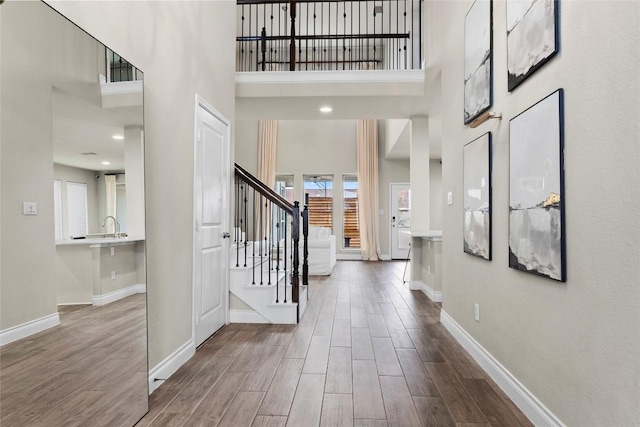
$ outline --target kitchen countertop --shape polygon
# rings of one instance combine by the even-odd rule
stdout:
[[[131,237],[115,238],[109,237],[107,238],[91,238],[85,239],[65,240],[56,242],[56,246],[66,246],[89,245],[93,247],[112,246],[130,244],[145,240],[145,237]]]
[[[400,231],[400,233],[408,235],[412,237],[421,238],[426,240],[437,241],[442,241],[442,230],[432,230],[428,231],[420,232],[404,231]]]

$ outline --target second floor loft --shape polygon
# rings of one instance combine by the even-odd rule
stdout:
[[[294,71],[403,70],[414,70],[424,68],[423,39],[424,0],[237,0],[236,72]]]

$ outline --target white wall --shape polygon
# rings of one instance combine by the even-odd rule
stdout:
[[[137,2],[109,2],[53,1],[51,4],[91,34],[130,61],[145,73],[145,160],[149,338],[150,368],[156,365],[192,338],[192,238],[193,148],[196,94],[201,95],[233,123],[235,106],[234,88],[235,2],[227,1],[205,2],[196,1],[170,2],[143,1]],[[34,135],[28,140],[12,137],[10,148],[5,149],[5,114],[18,114],[17,110],[7,112],[3,103],[2,156],[2,259],[3,305],[5,300],[4,283],[6,279],[22,283],[53,284],[54,258],[51,182],[53,172],[51,147],[44,146],[47,136]],[[16,191],[6,192],[5,177],[19,176],[20,165],[10,166],[20,158],[29,159],[30,166],[43,173],[21,182]],[[40,200],[43,214],[32,221],[15,215],[7,216],[24,198]],[[30,309],[36,303],[28,300],[18,302],[24,315],[24,321],[55,312],[55,294],[51,293],[50,311]],[[26,32],[18,54],[27,58],[43,42],[30,35],[32,30],[26,22],[21,24]],[[52,120],[39,109],[48,101],[29,99],[30,120]],[[17,239],[30,241],[29,245],[5,247],[5,231],[10,224]],[[5,46],[16,41],[3,38],[2,91],[5,96]],[[20,87],[31,85],[27,74],[14,79]],[[16,251],[12,258],[24,259],[12,266],[6,258],[10,248]],[[2,6],[2,32],[6,31],[5,15],[9,2]],[[14,201],[9,209],[4,200]]]
[[[334,233],[337,239],[339,252],[342,245],[342,206],[341,199],[343,174],[357,174],[356,141],[356,120],[351,120],[279,120],[278,158],[277,174],[294,174],[296,200],[302,201],[302,182],[304,174],[332,174],[334,178],[334,193],[340,197],[334,197]],[[379,205],[384,214],[379,216],[380,249],[383,256],[390,254],[389,239],[389,182],[409,182],[409,161],[402,159],[384,159],[386,136],[384,121],[379,121]],[[257,152],[258,122],[254,120],[236,121],[236,162],[255,175],[257,171]]]
[[[565,424],[579,426],[635,426],[640,418],[640,286],[640,221],[636,218],[640,208],[640,80],[637,73],[640,68],[640,3],[633,1],[606,2],[560,1],[560,53],[510,94],[507,89],[505,17],[505,1],[494,1],[494,105],[491,109],[504,114],[501,121],[493,120],[473,130],[463,125],[464,18],[472,1],[430,2],[430,10],[436,9],[443,94],[442,128],[443,148],[443,192],[454,192],[454,204],[443,206],[443,309]],[[508,268],[509,132],[509,119],[560,87],[565,89],[565,154],[567,283],[560,283]],[[462,252],[462,146],[487,131],[493,132],[493,261],[489,262]],[[474,302],[480,303],[481,322],[474,322]]]

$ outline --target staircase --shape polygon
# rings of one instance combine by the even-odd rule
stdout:
[[[234,189],[235,209],[233,218],[234,226],[232,237],[230,264],[230,289],[232,294],[249,308],[244,310],[231,309],[231,322],[245,322],[286,324],[297,323],[306,309],[308,278],[306,238],[308,234],[308,210],[306,206],[301,213],[298,201],[292,204],[236,163]]]

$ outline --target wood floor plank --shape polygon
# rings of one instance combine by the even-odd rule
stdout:
[[[287,426],[296,427],[303,427],[319,425],[321,417],[323,399],[325,382],[325,375],[321,374],[306,374],[302,373],[298,386],[291,408],[287,422]]]
[[[248,376],[241,388],[241,390],[248,391],[267,391],[282,359],[285,352],[285,346],[268,346],[261,357],[260,363],[256,365]]]
[[[499,427],[505,427],[526,425],[528,426],[532,425],[529,421],[518,416],[519,412],[513,411],[511,406],[506,403],[493,389],[484,379],[463,379],[462,383],[465,388],[492,426]]]
[[[352,328],[351,335],[352,333],[352,359],[357,360],[355,359],[373,360],[375,359],[369,329],[367,328]]]
[[[250,426],[253,420],[265,394],[264,392],[258,392],[240,391],[235,397],[218,425],[218,427]]]
[[[402,376],[403,372],[398,361],[394,347],[390,338],[371,338],[373,347],[377,370],[379,375],[398,376]]]
[[[312,374],[326,374],[329,356],[331,337],[327,336],[313,336],[309,348],[302,372]]]
[[[389,333],[385,324],[383,316],[381,313],[368,313],[367,318],[371,337],[389,337]]]
[[[387,427],[388,425],[387,421],[386,419],[380,420],[382,419],[354,419],[354,427]]]
[[[319,318],[316,323],[314,331],[312,336],[331,336],[333,328],[333,324],[334,318]]]
[[[390,426],[411,426],[420,427],[421,423],[417,413],[404,377],[380,376],[380,384],[382,392],[387,420]]]
[[[289,412],[296,390],[304,362],[304,359],[284,359],[283,357],[260,408],[258,412],[261,415],[275,415],[288,416]]]
[[[374,360],[352,360],[353,378],[354,418],[363,418],[386,419],[377,369]]]
[[[286,425],[287,417],[271,416],[267,416],[257,415],[250,427],[283,427]]]
[[[397,349],[396,352],[410,391],[412,396],[438,397],[440,396],[434,383],[429,375],[423,362],[415,349]]]
[[[259,330],[254,336],[249,339],[241,354],[237,357],[235,359],[229,368],[230,371],[246,372],[250,372],[255,365],[260,359],[262,354],[268,345],[272,337],[271,334],[264,330],[262,331]]]
[[[351,329],[350,320],[336,319],[334,321],[332,336],[331,339],[331,347],[351,347]]]
[[[407,331],[413,342],[415,347],[423,362],[445,362],[445,359],[438,349],[437,343],[425,336],[422,331],[418,329],[408,329]]]
[[[325,393],[322,408],[321,422],[320,427],[332,427],[336,426],[345,427],[352,427],[354,422],[353,415],[353,399],[351,394],[335,394]]]
[[[426,364],[428,372],[435,384],[443,400],[450,412],[453,418],[457,422],[461,422],[482,423],[487,421],[482,413],[464,387],[459,381],[455,373],[447,363],[434,363],[430,362]]]
[[[314,327],[306,326],[299,326],[295,332],[287,349],[284,356],[286,358],[294,358],[305,359],[307,352],[313,333]]]
[[[456,427],[456,424],[443,401],[440,397],[432,397],[414,396],[413,398],[416,409],[423,425],[426,426],[451,427]]]
[[[352,384],[352,373],[351,352],[351,348],[343,347],[331,347],[330,351],[325,388],[325,393],[342,393],[351,394],[353,389]]]
[[[336,309],[334,318],[337,320],[350,320],[351,316],[350,304],[349,303],[348,298],[347,296],[347,301],[338,301],[336,305]]]
[[[352,304],[351,311],[351,328],[359,327],[357,328],[364,327],[368,327],[368,324],[365,309],[362,307],[354,307]]]
[[[222,376],[233,361],[233,358],[219,357],[213,357],[212,363],[207,364],[207,369],[203,371],[188,384],[184,388],[168,406],[164,409],[163,413],[180,413],[190,415],[199,404],[201,400],[211,389]],[[243,380],[246,375],[241,375]]]
[[[234,372],[228,371],[222,377],[202,399],[199,404],[190,415],[185,424],[186,425],[196,427],[204,427],[218,424],[237,393],[240,387],[248,374],[244,372]]]

